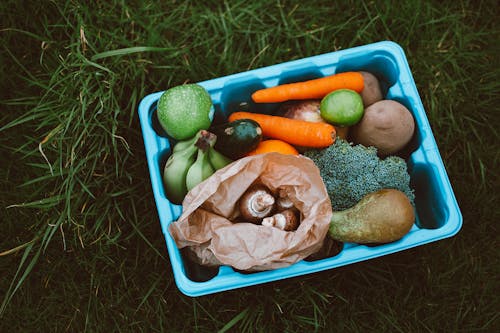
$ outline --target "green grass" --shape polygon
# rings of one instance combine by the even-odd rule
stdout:
[[[62,331],[201,332],[339,331],[422,332],[493,332],[500,327],[498,292],[498,187],[499,143],[498,125],[498,7],[496,1],[323,1],[312,4],[302,1],[210,1],[206,2],[162,1],[49,1],[42,4],[7,0],[1,2],[0,49],[0,152],[3,160],[0,170],[0,231],[0,332]],[[455,237],[374,260],[310,275],[198,298],[185,297],[175,286],[151,190],[137,113],[138,104],[144,95],[186,82],[196,82],[246,70],[386,39],[395,41],[404,48],[465,220],[462,230]]]

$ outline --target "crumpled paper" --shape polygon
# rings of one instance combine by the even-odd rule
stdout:
[[[240,270],[249,271],[269,270],[288,266],[305,258],[319,250],[325,238],[332,214],[331,204],[324,184],[318,169],[312,160],[301,155],[287,155],[276,153],[269,153],[242,158],[221,169],[191,190],[186,196],[183,202],[183,212],[179,219],[169,225],[169,231],[179,249],[186,248],[190,258],[201,265],[213,266],[228,265]],[[237,204],[239,199],[251,185],[258,182],[265,184],[274,194],[283,189],[301,213],[301,222],[297,230],[288,232],[275,228],[244,222],[235,223],[238,213]]]

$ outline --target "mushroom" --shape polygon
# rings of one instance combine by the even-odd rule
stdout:
[[[276,201],[276,205],[277,211],[281,211],[294,207],[294,205],[292,201],[290,199],[287,193],[284,189],[280,189],[278,193],[278,196]]]
[[[269,227],[275,227],[282,230],[287,231],[292,231],[297,229],[299,225],[299,219],[297,215],[297,210],[294,208],[290,208],[273,215],[274,216],[267,217],[262,220],[262,225]]]
[[[239,203],[239,207],[240,213],[243,219],[249,222],[255,223],[259,223],[264,218],[270,215],[274,209],[275,205],[275,199],[268,188],[261,184],[257,184],[252,186],[244,193],[240,199]]]
[[[286,189],[280,189],[278,192],[278,196],[276,199],[276,210],[279,212],[283,211],[283,210],[295,207],[292,201],[285,190]]]

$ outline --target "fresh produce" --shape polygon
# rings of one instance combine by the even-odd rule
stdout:
[[[321,100],[317,99],[310,99],[308,100],[290,101],[282,104],[278,110],[277,115],[292,119],[307,121],[312,122],[327,122],[321,117],[320,110],[320,104]]]
[[[208,150],[208,159],[210,163],[213,167],[216,170],[220,169],[224,167],[232,162],[232,160],[223,155],[217,151],[214,147],[210,147]]]
[[[186,175],[186,187],[188,191],[189,191],[204,180],[211,176],[215,172],[215,168],[211,164],[209,158],[209,149],[197,149],[197,157],[194,163],[190,166]]]
[[[352,141],[367,146],[373,146],[377,148],[380,155],[385,156],[393,154],[397,152],[407,145],[414,133],[415,127],[415,123],[411,112],[402,104],[392,100],[383,100],[375,103],[366,108],[364,116],[359,123],[352,127],[350,134]]]
[[[313,80],[282,85],[257,91],[251,96],[255,103],[269,103],[284,102],[276,115],[246,112],[233,112],[224,124],[210,125],[209,113],[212,107],[210,96],[201,86],[185,85],[186,91],[176,93],[175,87],[165,92],[158,103],[158,114],[160,122],[170,136],[179,140],[165,166],[164,179],[167,196],[173,203],[181,203],[187,193],[213,174],[217,170],[241,157],[272,152],[298,155],[299,151],[312,160],[319,169],[334,212],[331,219],[328,239],[335,242],[376,243],[388,243],[399,239],[409,232],[415,221],[414,198],[406,163],[402,158],[390,155],[405,146],[413,135],[415,125],[411,112],[397,102],[383,100],[380,84],[376,76],[368,72],[348,72]],[[237,202],[238,222],[249,222],[288,231],[296,230],[300,224],[300,213],[289,198],[278,190],[275,195],[261,183],[250,187]],[[203,89],[206,98],[192,94],[199,88]],[[352,130],[349,137],[355,144],[350,143],[345,140],[348,127]],[[343,131],[344,137],[337,140],[337,128]],[[185,109],[174,107],[181,103]]]
[[[336,130],[336,133],[337,137],[346,140],[348,137],[348,135],[350,127],[348,126],[334,126]]]
[[[260,183],[256,183],[248,188],[239,200],[238,205],[239,211],[243,222],[248,222],[258,224],[269,227],[274,227],[286,231],[291,231],[296,230],[300,223],[299,211],[294,207],[292,202],[289,200],[284,191],[278,191],[276,198],[268,187]]]
[[[213,147],[216,141],[216,135],[205,130],[200,130],[192,139],[178,142],[174,147],[172,154],[168,159],[164,167],[163,178],[167,197],[173,204],[180,204],[189,190],[205,179],[219,169],[232,162],[231,160],[216,151]]]
[[[364,82],[364,87],[360,94],[362,98],[364,106],[367,107],[372,104],[383,99],[383,96],[379,80],[376,76],[369,72],[361,71],[360,73],[362,74]]]
[[[176,142],[173,147],[172,153],[176,153],[177,152],[185,149],[191,146],[193,146],[200,137],[201,132],[198,132],[196,135],[189,139],[181,141]]]
[[[264,184],[255,184],[248,188],[239,200],[238,205],[241,216],[244,222],[261,223],[262,219],[270,215],[273,211],[275,207],[275,199],[270,190]]]
[[[332,216],[328,234],[333,239],[341,242],[364,243],[386,243],[395,241],[401,238],[409,232],[413,225],[415,220],[414,208],[407,196],[401,191],[393,189],[382,189],[375,192],[370,193],[365,196],[353,207],[343,211],[334,211]]]
[[[296,101],[291,101],[287,102],[280,106],[278,110],[277,115],[292,119],[302,120],[312,122],[327,122],[321,117],[320,108],[320,104],[321,100],[317,99],[310,100]],[[336,136],[340,138],[346,139],[348,134],[349,127],[345,126],[334,126],[336,131]]]
[[[328,94],[321,100],[320,109],[321,117],[329,123],[339,126],[350,126],[355,124],[362,118],[364,110],[362,98],[356,91],[348,89],[339,89]]]
[[[211,123],[209,115],[212,107],[212,102],[209,94],[202,86],[195,84],[185,84],[168,89],[160,96],[157,106],[157,116],[160,124],[169,136],[177,140],[185,140],[194,136],[200,129],[208,129]]]
[[[286,209],[271,216],[264,218],[261,223],[263,226],[274,227],[284,231],[293,231],[297,229],[300,223],[299,218],[299,212],[295,209]]]
[[[312,159],[319,169],[331,201],[332,207],[334,211],[344,210],[353,206],[367,194],[382,189],[392,188],[400,190],[414,203],[414,194],[410,187],[410,178],[405,160],[396,156],[389,156],[384,159],[378,157],[376,148],[349,144],[346,140],[338,139],[334,144],[324,149],[309,149],[302,154]]]
[[[293,208],[295,207],[292,201],[289,197],[286,191],[282,189],[281,188],[278,192],[276,199],[276,209],[278,212],[281,211]]]
[[[254,150],[250,151],[247,155],[248,156],[267,153],[272,152],[277,152],[282,154],[299,155],[298,151],[291,145],[281,140],[274,139],[265,140],[260,142]]]
[[[299,146],[319,148],[328,146],[334,143],[336,135],[335,129],[332,125],[325,123],[316,123],[263,114],[244,112],[234,112],[229,117],[230,122],[239,119],[251,119],[257,122],[260,126],[265,137],[282,140],[290,144]]]
[[[215,145],[215,149],[226,156],[232,159],[237,159],[244,156],[247,153],[255,149],[262,139],[262,130],[256,121],[249,119],[239,119],[234,121],[211,127],[209,130],[217,136],[217,140]]]
[[[194,144],[183,149],[173,153],[168,159],[164,168],[163,179],[167,198],[173,203],[180,204],[188,191],[186,184],[186,180],[187,172],[194,162],[198,148]]]
[[[360,92],[362,91],[364,86],[363,77],[359,72],[344,72],[316,79],[299,82],[280,85],[255,91],[252,95],[252,100],[257,103],[271,103],[282,102],[290,100],[321,99],[329,93],[335,90],[342,89],[351,89]]]

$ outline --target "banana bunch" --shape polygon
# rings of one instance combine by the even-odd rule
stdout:
[[[174,147],[171,155],[164,166],[163,179],[167,196],[170,201],[176,204],[181,204],[187,192],[206,179],[210,176],[217,170],[231,163],[233,161],[218,152],[213,148],[217,139],[216,135],[205,130],[200,130],[193,138],[185,141],[179,141]]]

